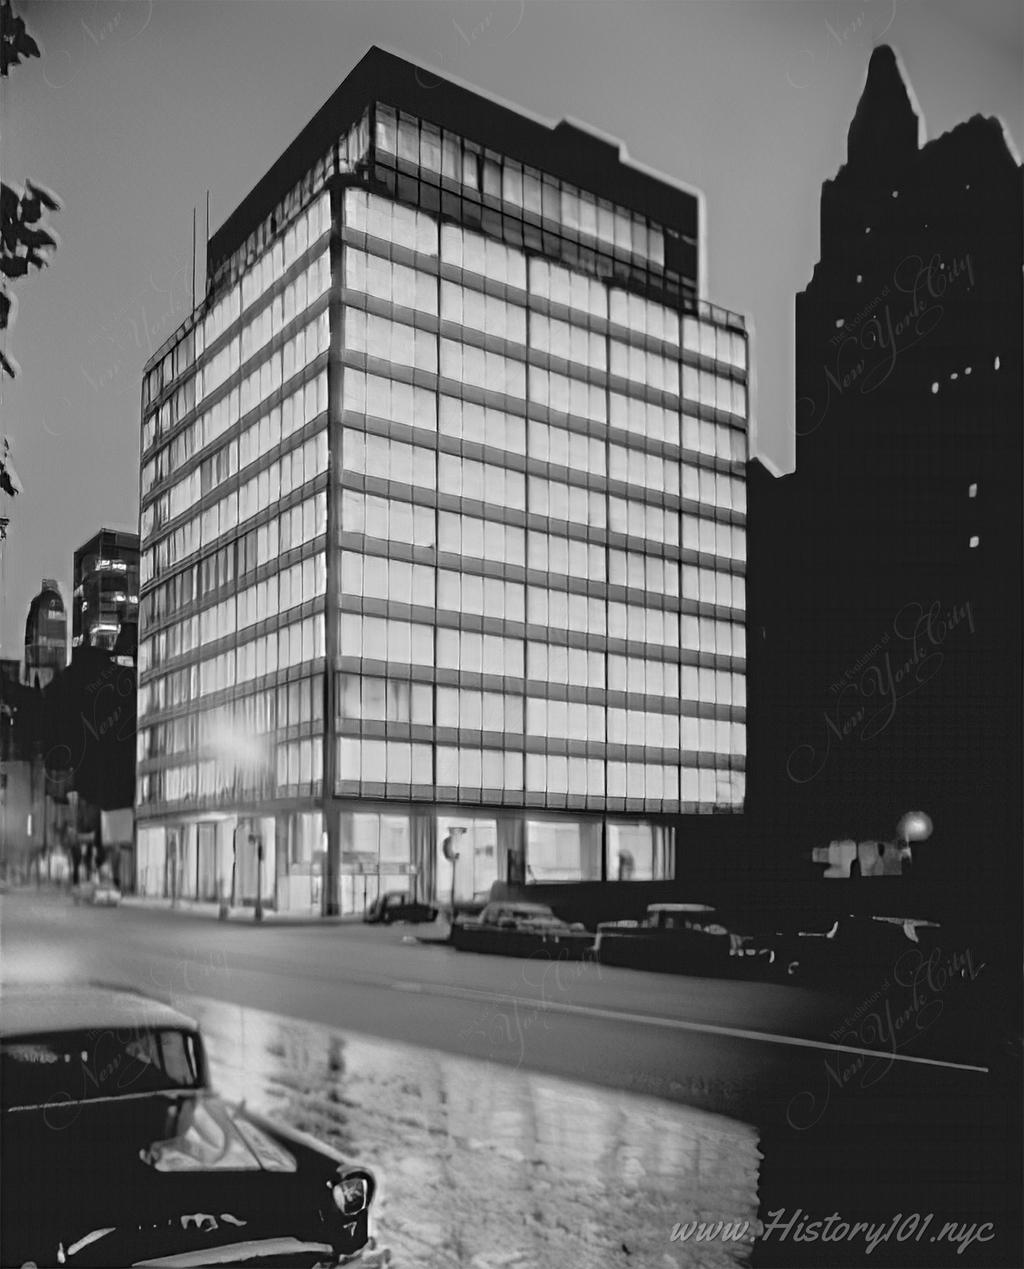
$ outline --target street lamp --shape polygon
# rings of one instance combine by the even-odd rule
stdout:
[[[455,914],[456,866],[459,857],[459,852],[455,850],[455,843],[466,831],[465,827],[452,827],[442,844],[442,852],[445,858],[451,862],[452,868],[450,904],[450,922],[454,925]]]
[[[238,723],[225,723],[216,728],[210,740],[210,751],[225,768],[234,770],[236,783],[255,792],[262,803],[268,797],[272,770],[267,738],[259,734],[249,735]],[[257,847],[257,881],[254,920],[263,921],[262,897],[264,844],[262,833],[249,833],[248,843]],[[221,919],[227,919],[227,906],[222,887],[219,909]]]
[[[897,824],[897,832],[900,839],[903,843],[907,859],[912,861],[911,842],[918,842],[927,840],[931,836],[933,829],[932,819],[924,811],[910,811],[903,815]]]
[[[933,829],[933,824],[929,816],[924,811],[912,811],[906,813],[900,820],[897,826],[897,831],[900,838],[908,844],[912,841],[925,841],[931,836]]]

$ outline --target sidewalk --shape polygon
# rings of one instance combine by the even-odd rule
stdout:
[[[286,927],[317,926],[361,925],[363,921],[362,913],[325,917],[316,912],[280,912],[264,907],[262,923],[256,922],[252,905],[228,907],[225,921],[252,925],[260,924]],[[173,902],[169,898],[123,895],[120,906],[160,912],[181,917],[194,917],[217,920],[221,917],[218,903],[183,899]],[[435,922],[399,926],[405,935],[421,943],[448,945],[450,928],[447,920],[440,916]],[[381,928],[400,928],[393,926]]]
[[[204,918],[216,920],[220,918],[219,903],[182,899],[173,902],[166,897],[147,897],[132,895],[123,895],[120,906],[156,911],[162,911],[172,915]],[[264,906],[262,924],[284,926],[359,924],[363,921],[361,914],[328,917],[324,917],[317,912],[279,912]],[[254,906],[227,907],[226,921],[256,924]]]

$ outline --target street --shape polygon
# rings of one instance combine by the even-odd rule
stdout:
[[[219,1088],[370,1163],[382,1176],[379,1230],[400,1265],[571,1265],[804,1264],[1013,1264],[1019,1228],[1007,1130],[1013,1114],[991,1080],[959,1050],[951,1062],[936,1052],[943,1033],[934,1028],[920,1048],[872,1057],[836,1045],[828,1036],[850,1015],[851,1001],[784,985],[645,974],[595,965],[479,956],[416,941],[416,926],[226,924],[160,907],[76,908],[64,894],[22,891],[1,900],[6,978],[92,978],[160,994],[202,1023]],[[815,1241],[798,1242],[796,1221],[828,1218],[833,1212],[851,1223],[934,1213],[935,1229],[954,1221],[969,1245],[891,1240],[868,1254],[861,1236],[825,1249]],[[686,1244],[687,1221],[748,1221],[753,1232],[758,1218],[774,1232],[764,1240]]]

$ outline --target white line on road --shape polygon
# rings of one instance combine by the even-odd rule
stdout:
[[[638,1014],[598,1007],[539,1000],[452,986],[396,981],[389,985],[395,990],[483,1001],[487,1003],[498,1001],[514,1002],[518,1006],[677,1030],[749,1040],[765,1043],[877,1058],[886,1058],[893,1061],[987,1074],[989,1067],[884,1050],[864,1048],[798,1037],[786,1036],[708,1023],[700,1023],[654,1015]]]

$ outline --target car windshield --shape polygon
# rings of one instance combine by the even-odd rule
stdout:
[[[0,1044],[0,1085],[5,1109],[75,1102],[201,1087],[196,1038],[190,1033],[174,1029],[140,1027],[54,1033],[4,1038]]]

